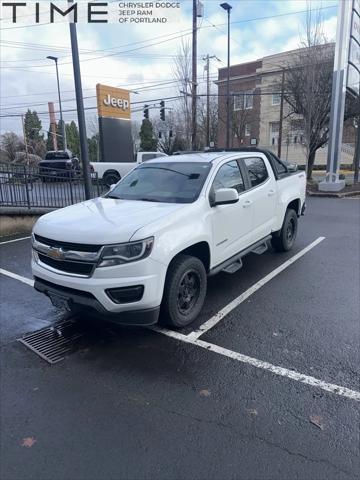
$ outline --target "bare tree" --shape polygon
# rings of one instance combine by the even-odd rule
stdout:
[[[1,149],[6,152],[8,158],[12,163],[16,158],[16,153],[20,151],[24,150],[24,143],[18,135],[13,132],[5,132],[1,137]]]
[[[179,122],[183,127],[183,132],[182,134],[186,143],[186,148],[191,149],[191,102],[190,100],[192,91],[191,76],[192,65],[191,52],[191,47],[189,41],[182,40],[178,54],[174,60],[173,75],[178,85],[178,93],[182,98],[179,103],[177,108],[176,117],[178,117]]]
[[[200,98],[198,102],[198,129],[199,145],[201,148],[206,146],[207,142],[206,136],[207,112],[206,98]],[[209,113],[210,139],[215,145],[217,144],[218,124],[218,103],[216,97],[210,96],[209,105],[210,106]]]
[[[314,12],[308,8],[305,29],[305,37],[301,43],[301,47],[294,59],[286,67],[285,81],[284,88],[285,93],[284,97],[289,107],[289,115],[303,119],[304,131],[304,144],[306,149],[307,163],[307,178],[311,180],[316,153],[318,149],[327,143],[329,134],[329,126],[331,102],[332,79],[334,55],[334,45],[327,43],[323,33],[323,26],[320,11]]]

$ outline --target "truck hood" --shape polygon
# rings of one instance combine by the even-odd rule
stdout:
[[[167,216],[184,207],[184,204],[173,204],[103,198],[96,198],[52,212],[40,217],[34,228],[34,233],[44,237],[65,242],[101,245],[128,242],[137,230],[155,221]]]

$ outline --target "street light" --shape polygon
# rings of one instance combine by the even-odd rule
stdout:
[[[228,16],[228,41],[227,64],[227,100],[226,102],[227,106],[227,110],[226,133],[226,148],[229,149],[230,147],[230,17],[232,6],[226,2],[219,5],[227,12]]]
[[[66,135],[66,131],[65,124],[63,120],[62,109],[61,99],[60,86],[59,80],[58,65],[58,58],[53,56],[47,56],[47,59],[53,60],[55,62],[57,79],[58,93],[59,100],[60,118],[62,126],[63,147],[65,151],[67,147]]]

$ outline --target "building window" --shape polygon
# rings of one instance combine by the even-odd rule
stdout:
[[[270,136],[270,145],[276,145],[278,144],[279,132],[279,122],[272,122],[269,124]]]
[[[250,136],[251,134],[250,124],[246,123],[245,126],[245,136]]]
[[[276,93],[272,94],[272,104],[273,106],[280,105],[281,101],[281,94],[279,93]]]
[[[247,109],[252,109],[253,107],[253,91],[251,90],[247,90],[249,91],[234,93],[234,111],[237,111]]]
[[[251,91],[246,91],[244,97],[244,108],[247,109],[252,109],[253,107],[253,91],[249,90]]]
[[[234,94],[234,111],[238,111],[243,109],[243,94],[239,93],[235,93],[237,94]]]

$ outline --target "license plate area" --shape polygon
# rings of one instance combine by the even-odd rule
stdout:
[[[48,292],[48,295],[54,307],[65,310],[69,312],[71,311],[71,306],[72,300],[66,297],[57,294],[52,292]]]

